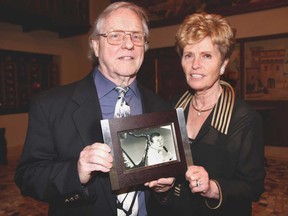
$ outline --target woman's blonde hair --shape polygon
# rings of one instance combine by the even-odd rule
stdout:
[[[235,34],[236,32],[222,16],[217,14],[208,14],[203,12],[201,13],[197,13],[190,15],[185,18],[183,22],[180,26],[176,34],[176,48],[179,55],[182,56],[184,47],[189,44],[193,44],[200,41],[206,37],[210,37],[214,45],[217,45],[220,52],[223,60],[228,59],[231,55],[233,51],[235,43]]]

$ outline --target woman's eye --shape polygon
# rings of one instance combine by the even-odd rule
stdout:
[[[207,59],[211,59],[212,57],[212,55],[210,54],[205,54],[204,53],[203,58]]]
[[[186,59],[188,59],[192,57],[192,55],[190,54],[185,54],[184,57]]]

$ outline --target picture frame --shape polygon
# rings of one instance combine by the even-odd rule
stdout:
[[[243,41],[244,51],[243,58],[244,62],[243,65],[244,77],[243,79],[244,83],[243,88],[245,100],[254,101],[288,101],[288,34],[281,34],[279,35],[259,37],[247,39]]]
[[[188,15],[197,12],[205,11],[209,13],[215,13],[220,14],[224,16],[228,16],[246,13],[286,6],[288,5],[287,0],[276,0],[264,1],[266,0],[258,1],[248,0],[242,1],[228,0],[219,2],[215,0],[205,1],[196,1],[162,0],[130,0],[129,2],[135,3],[142,7],[146,8],[149,15],[150,24],[150,28],[153,28],[165,26],[178,24]],[[110,2],[116,2],[121,0],[113,0]]]
[[[184,175],[187,170],[187,166],[192,165],[193,163],[186,127],[185,119],[183,109],[179,108],[171,111],[151,113],[127,117],[101,120],[101,124],[104,141],[107,144],[111,147],[111,153],[113,157],[113,166],[109,173],[112,191],[118,190],[124,188],[141,184],[161,178]],[[174,158],[172,160],[154,161],[160,158],[152,155],[147,157],[153,159],[154,163],[149,164],[149,159],[146,157],[153,148],[151,141],[152,135],[154,133],[159,133],[164,140],[165,152],[169,151]],[[129,164],[134,166],[127,166],[127,158]]]

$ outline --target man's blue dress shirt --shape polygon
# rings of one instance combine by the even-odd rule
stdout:
[[[101,109],[103,119],[110,119],[114,118],[114,114],[116,102],[118,97],[118,93],[115,89],[116,85],[105,77],[97,68],[94,68],[93,75],[95,84],[97,91]],[[125,96],[125,101],[130,105],[130,111],[131,115],[135,115],[142,114],[142,108],[141,95],[139,90],[137,86],[137,81],[136,79],[129,85],[129,89]],[[145,203],[144,192],[141,191],[138,198],[139,208],[139,212],[138,216],[146,216],[147,214]]]

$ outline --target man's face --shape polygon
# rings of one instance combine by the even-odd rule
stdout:
[[[155,150],[159,150],[163,149],[163,140],[162,136],[155,136],[152,138],[152,142],[151,144],[152,148],[157,149]]]
[[[122,44],[116,45],[112,45],[108,43],[107,38],[101,36],[93,41],[93,45],[95,53],[99,61],[99,65],[98,69],[102,72],[104,76],[113,82],[117,85],[128,85],[136,78],[136,74],[138,71],[143,61],[144,57],[144,46],[135,46],[132,41],[130,35],[126,35],[125,39]],[[102,28],[100,33],[106,33],[112,30],[121,30],[127,32],[143,32],[144,30],[140,19],[135,13],[128,9],[123,8],[115,11],[109,16],[106,19],[103,23]]]

